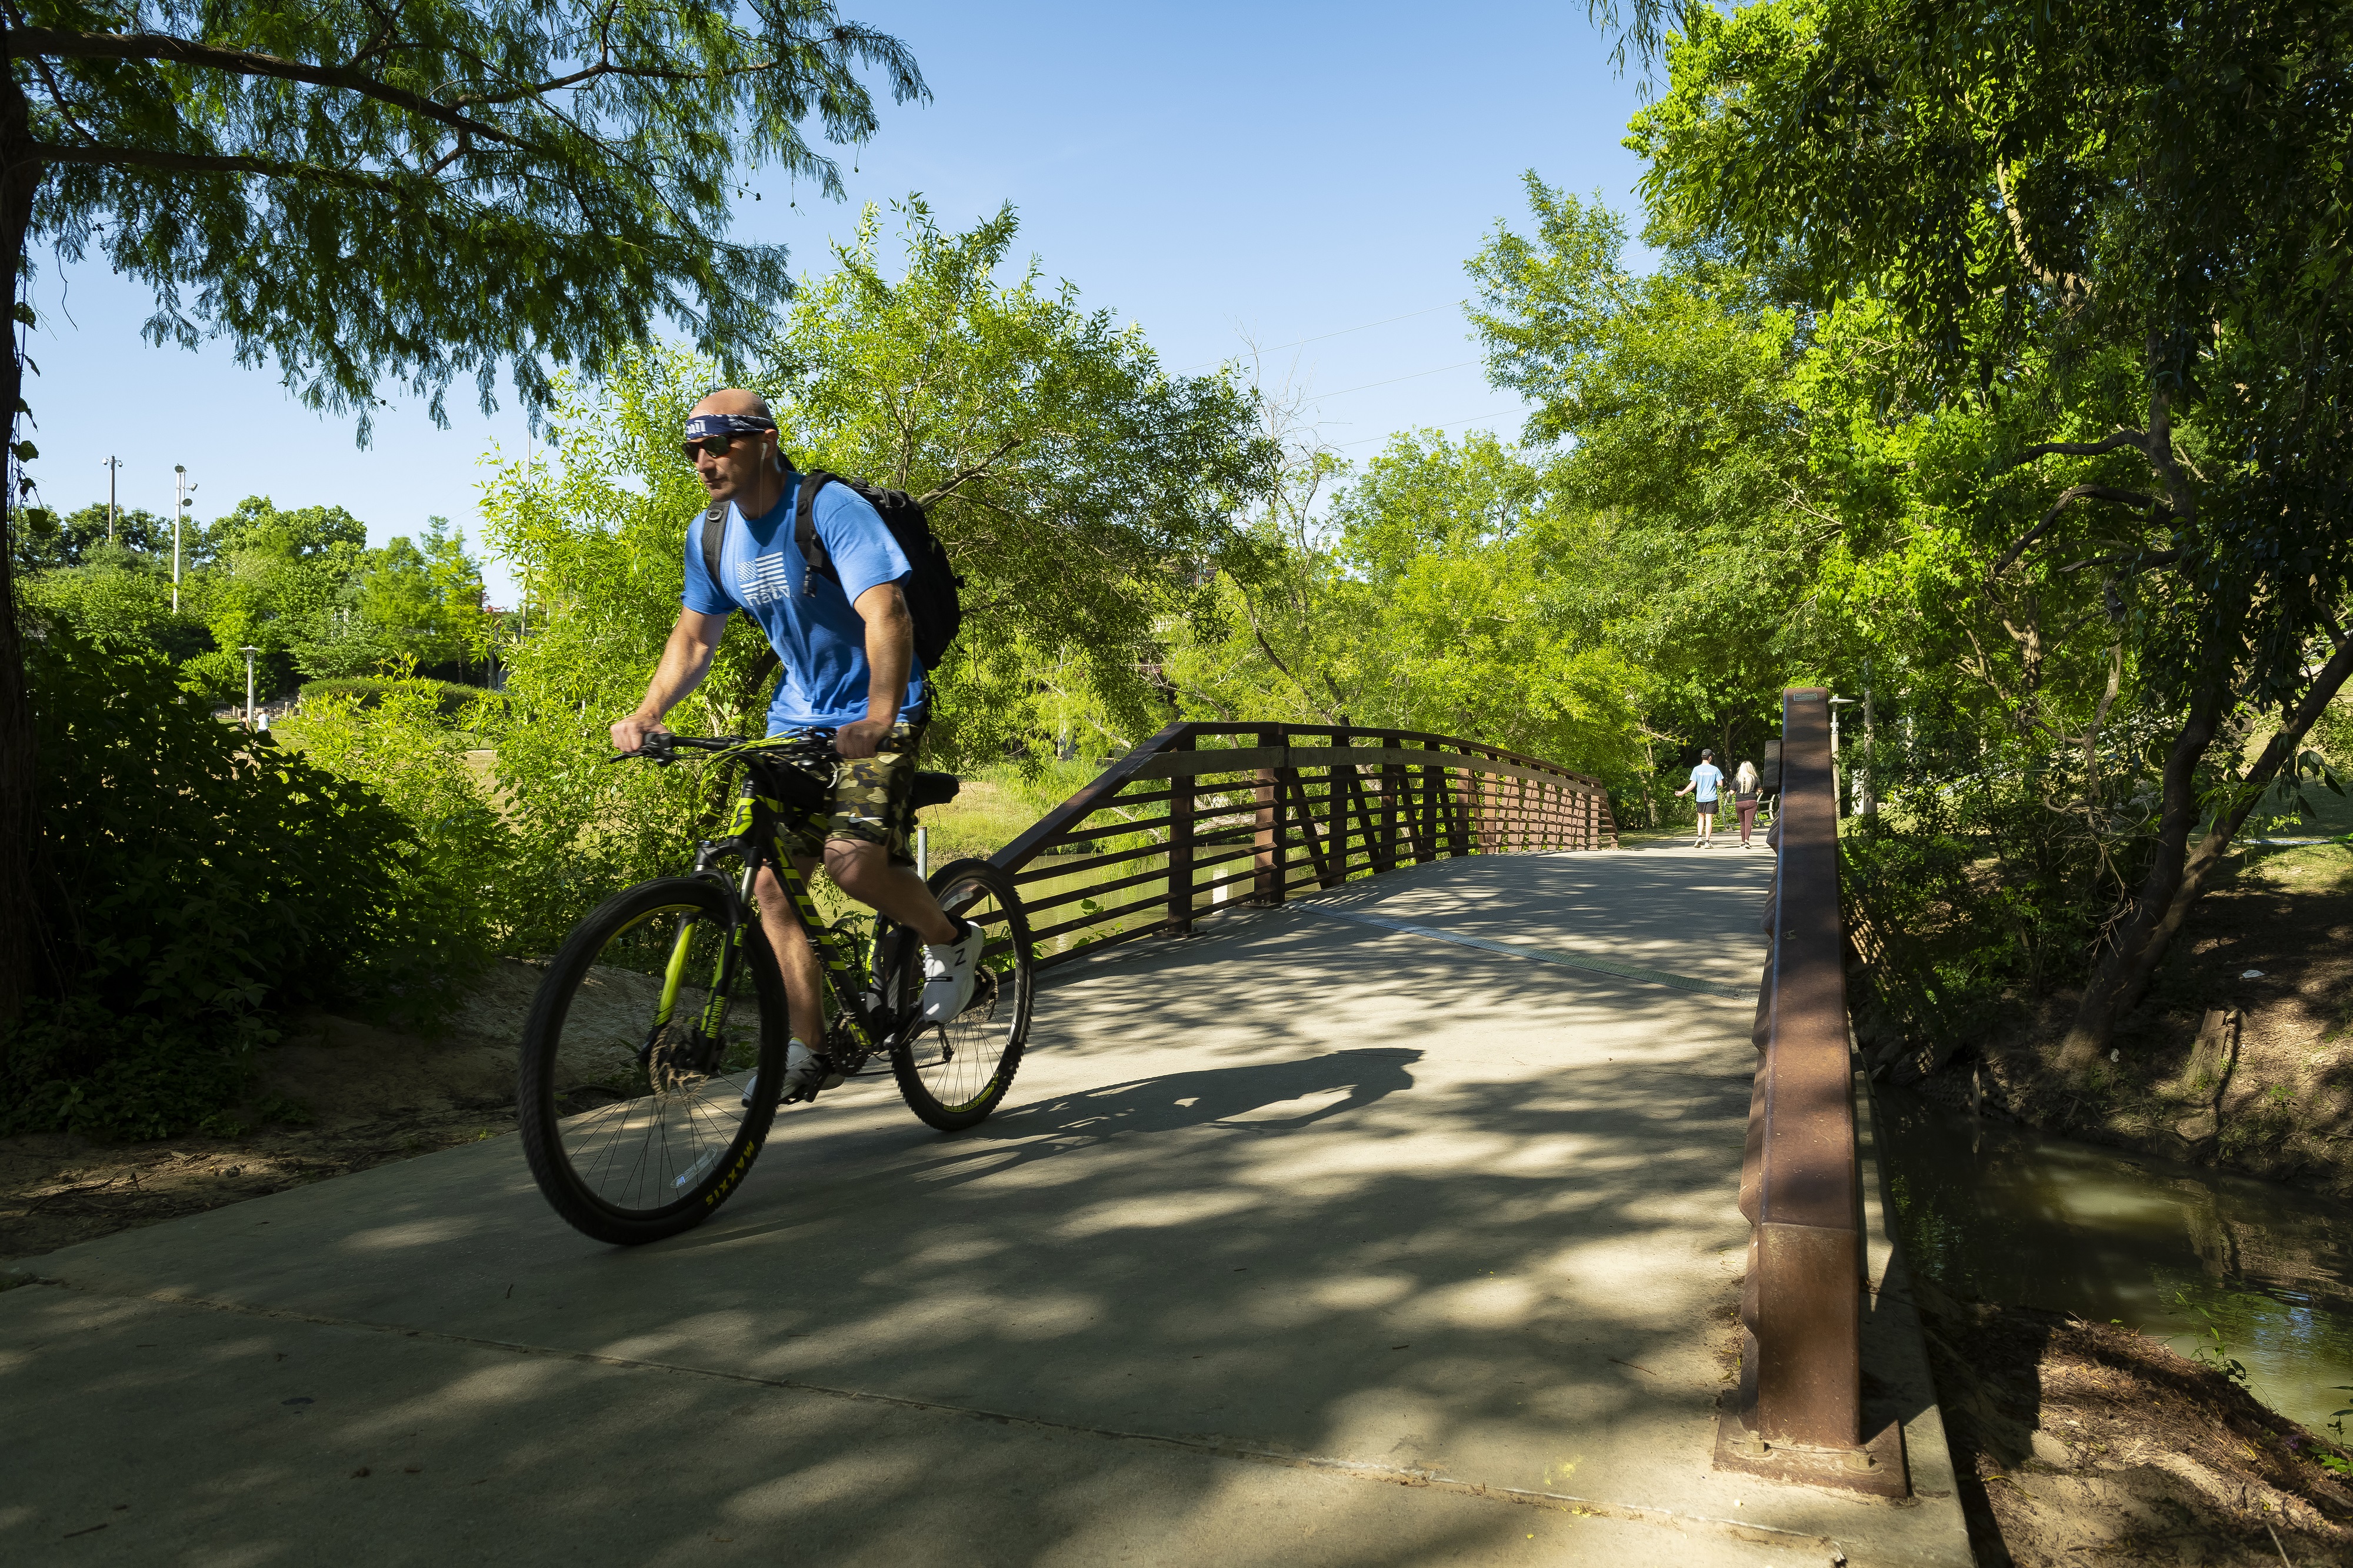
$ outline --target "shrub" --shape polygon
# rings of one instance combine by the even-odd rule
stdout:
[[[352,692],[313,695],[323,682],[306,688],[304,711],[284,730],[309,763],[368,789],[397,813],[412,837],[382,867],[404,916],[394,942],[372,956],[366,979],[374,997],[413,1023],[431,1019],[455,1001],[456,993],[438,981],[487,963],[499,931],[509,925],[514,839],[463,755],[467,739],[447,718],[448,684],[408,678],[371,681],[373,703]]]
[[[245,689],[245,666],[240,655],[224,650],[215,650],[195,656],[180,666],[178,676],[180,687],[208,709],[242,699]]]
[[[485,689],[449,681],[391,677],[339,677],[308,681],[301,687],[301,699],[306,711],[314,701],[322,698],[350,699],[360,706],[373,708],[396,692],[412,698],[422,690],[430,691],[441,717],[456,716],[472,703],[482,700],[500,701],[499,697]]]
[[[0,1131],[55,1128],[114,1138],[166,1136],[198,1123],[244,1087],[254,1047],[273,1038],[272,1013],[294,1002],[365,992],[380,984],[369,964],[378,952],[416,950],[431,910],[397,873],[425,850],[416,835],[376,793],[212,718],[177,688],[170,663],[152,650],[103,648],[54,620],[26,639],[27,672],[39,758],[41,870],[52,982],[0,1039]]]

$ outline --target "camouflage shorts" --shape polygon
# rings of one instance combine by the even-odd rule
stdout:
[[[838,763],[825,807],[787,823],[783,833],[794,856],[815,859],[821,858],[823,845],[832,839],[884,844],[892,863],[913,865],[910,846],[911,796],[923,731],[922,722],[894,725],[875,756]]]

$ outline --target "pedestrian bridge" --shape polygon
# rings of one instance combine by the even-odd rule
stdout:
[[[1166,731],[1000,858],[1050,889],[1034,922],[1053,947],[1029,1056],[1004,1111],[970,1134],[933,1134],[878,1079],[785,1116],[743,1189],[701,1230],[631,1252],[596,1247],[552,1216],[506,1137],[85,1244],[29,1263],[38,1284],[0,1294],[0,1394],[11,1415],[0,1551],[12,1563],[516,1560],[520,1563],[1950,1564],[1970,1562],[1941,1426],[1849,1084],[1822,693],[1791,692],[1778,850],[1620,846],[1598,785],[1556,767],[1425,736]]]

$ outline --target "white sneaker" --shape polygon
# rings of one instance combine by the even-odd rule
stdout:
[[[980,954],[986,943],[986,932],[977,925],[969,925],[963,938],[946,944],[925,944],[923,968],[925,982],[922,1011],[923,1021],[929,1025],[944,1025],[959,1016],[970,1003],[975,988]]]
[[[819,1079],[824,1073],[824,1063],[802,1042],[796,1037],[789,1042],[780,1100],[812,1087],[831,1087],[841,1080],[837,1075],[829,1082],[820,1083]],[[748,1107],[753,1103],[758,1081],[756,1071],[746,1086],[742,1100],[743,1106]]]

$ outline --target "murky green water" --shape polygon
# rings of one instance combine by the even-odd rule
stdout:
[[[2273,1408],[2317,1429],[2353,1399],[2333,1386],[2353,1384],[2353,1221],[2337,1203],[2261,1182],[2055,1137],[1947,1110],[1914,1095],[1881,1087],[1874,1102],[1898,1228],[1913,1266],[1947,1289],[1967,1297],[2069,1311],[2094,1321],[2117,1321],[2162,1337],[2185,1355],[2214,1343],[2209,1327],[2219,1328],[2226,1353],[2245,1364],[2252,1392]]]

